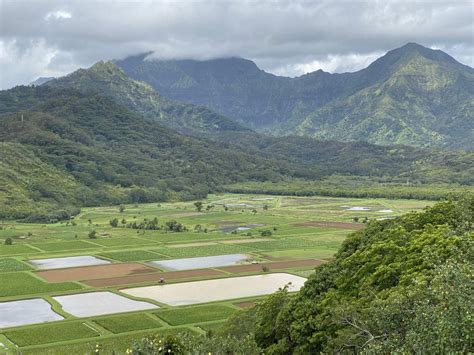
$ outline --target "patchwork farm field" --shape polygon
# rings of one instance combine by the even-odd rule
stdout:
[[[0,220],[0,320],[9,326],[0,326],[0,353],[47,354],[93,353],[98,343],[102,353],[123,352],[132,341],[149,333],[170,334],[181,332],[201,333],[218,328],[224,320],[244,307],[251,305],[275,287],[283,287],[288,280],[303,280],[334,255],[347,235],[365,227],[370,220],[390,218],[431,205],[432,201],[317,197],[293,197],[261,195],[219,194],[202,201],[202,209],[193,202],[162,203],[86,208],[71,221],[47,224],[29,224]],[[176,294],[176,300],[184,306],[173,306],[174,292],[164,304],[143,290],[152,289],[158,295],[167,288],[179,293],[189,287],[197,287],[193,295],[202,304],[193,305],[187,294]],[[239,289],[232,293],[232,287],[251,281],[266,279],[254,275],[269,275],[273,288],[254,288],[248,297]],[[42,309],[34,310],[31,317],[17,316],[8,307],[24,300],[37,300],[27,302],[30,308],[40,304]],[[207,288],[227,284],[222,297],[206,297]],[[217,282],[198,282],[212,279]]]

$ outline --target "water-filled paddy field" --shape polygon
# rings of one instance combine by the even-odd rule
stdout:
[[[194,202],[158,203],[127,205],[121,213],[118,206],[84,208],[74,220],[50,224],[29,224],[0,220],[0,343],[6,348],[28,354],[57,353],[86,353],[99,342],[123,350],[133,339],[149,333],[200,332],[220,326],[229,316],[291,282],[290,290],[297,292],[307,277],[333,256],[348,234],[364,228],[372,220],[390,218],[427,206],[433,202],[413,200],[359,199],[222,194],[203,200],[204,209],[197,212]],[[131,223],[142,224],[157,218],[159,230],[126,228]],[[167,222],[178,223],[185,227],[181,232],[166,231]],[[7,237],[12,238],[14,245],[3,245]],[[118,221],[114,228],[110,223],[114,218]],[[89,238],[90,231],[96,231],[94,238]]]

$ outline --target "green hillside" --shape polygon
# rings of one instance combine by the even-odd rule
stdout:
[[[34,179],[42,179],[40,183],[49,185],[39,199],[47,205],[61,206],[70,204],[78,206],[200,198],[219,185],[231,181],[242,181],[266,178],[279,180],[283,174],[292,174],[284,162],[277,163],[271,159],[254,156],[206,141],[184,136],[154,122],[146,120],[103,96],[41,86],[37,87],[20,87],[0,92],[0,121],[2,126],[0,141],[16,143],[2,153],[4,162],[2,166],[9,173],[1,176],[9,181],[9,186],[16,184],[25,196],[23,200],[28,201],[29,196],[39,191],[34,184],[21,184],[22,180],[15,177],[25,173],[35,176],[34,164],[30,174],[28,161],[33,160],[45,173]],[[23,217],[23,209],[14,204],[19,209],[5,214],[11,217]],[[29,213],[41,207],[39,203],[29,205]],[[68,193],[69,187],[79,189],[76,194]],[[62,200],[58,199],[54,191],[62,191]],[[5,193],[15,195],[9,187]],[[29,158],[17,160],[18,155]]]
[[[2,199],[9,207],[3,210],[6,217],[15,218],[27,217],[31,220],[48,220],[67,215],[72,207],[123,203],[184,200],[202,198],[212,191],[220,191],[224,185],[251,182],[286,182],[296,178],[313,181],[339,174],[402,182],[408,179],[412,184],[442,183],[473,184],[473,153],[434,151],[402,146],[386,147],[363,143],[324,142],[302,137],[267,137],[251,132],[221,132],[210,139],[186,136],[143,117],[118,104],[112,99],[92,92],[46,86],[20,87],[0,92],[0,142],[9,143],[2,153],[2,178],[6,187],[2,192]]]
[[[474,72],[463,68],[453,63],[427,57],[416,47],[406,48],[398,60],[397,65],[386,79],[361,90],[350,96],[338,99],[318,109],[296,125],[295,131],[299,134],[325,139],[360,140],[366,137],[369,142],[380,144],[394,143],[421,146],[436,146],[474,150],[474,141],[472,117],[474,110]]]
[[[78,203],[78,193],[81,186],[70,174],[39,159],[32,150],[21,144],[0,142],[0,218],[26,218],[33,214],[37,216],[46,215],[52,218],[63,218],[75,210],[72,206]],[[62,211],[58,211],[58,206],[62,206]]]
[[[183,133],[202,133],[246,130],[244,127],[229,119],[206,108],[188,104],[175,102],[161,96],[146,83],[134,80],[126,76],[123,71],[111,62],[100,61],[87,69],[80,69],[64,77],[46,82],[44,85],[59,88],[71,88],[83,91],[95,92],[113,98],[116,102],[141,115],[147,119],[159,122],[166,126],[171,127]]]
[[[128,76],[147,82],[163,95],[177,100],[206,106],[261,132],[277,135],[295,134],[342,141],[361,140],[383,145],[402,144],[425,147],[431,146],[473,150],[474,134],[473,120],[474,104],[474,72],[472,68],[462,65],[445,53],[411,43],[389,52],[366,68],[355,73],[329,74],[320,70],[295,78],[278,77],[261,71],[253,62],[239,58],[217,59],[205,61],[181,60],[145,60],[147,54],[116,61]]]

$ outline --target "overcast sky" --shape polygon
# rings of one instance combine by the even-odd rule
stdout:
[[[389,0],[359,1],[315,0],[311,1],[215,0],[136,1],[110,0],[0,0],[0,88],[4,89],[20,84],[26,84],[40,76],[59,76],[90,65],[99,60],[119,58],[151,50],[160,58],[205,58],[236,56],[252,59],[264,70],[280,75],[295,76],[319,69],[331,72],[355,71],[362,68],[387,51],[409,42],[416,42],[429,47],[442,49],[464,64],[474,66],[474,1],[393,1]]]

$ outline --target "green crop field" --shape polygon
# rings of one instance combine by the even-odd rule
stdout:
[[[189,307],[173,309],[166,309],[155,312],[156,315],[171,325],[181,325],[194,323],[220,320],[228,318],[231,315],[236,312],[236,309],[231,307],[220,305],[206,305],[208,306]]]
[[[143,330],[157,328],[161,327],[162,325],[157,319],[153,319],[150,315],[144,314],[128,314],[126,315],[115,316],[93,319],[94,322],[98,324],[102,327],[114,333],[122,333],[139,330]]]
[[[4,272],[23,271],[27,271],[32,269],[30,266],[25,263],[15,259],[11,258],[3,258],[5,259],[0,259],[0,272]]]
[[[49,324],[27,324],[10,328],[0,328],[0,342],[11,351],[21,350],[23,354],[93,353],[98,345],[104,353],[124,352],[133,340],[149,334],[175,334],[179,332],[202,332],[218,329],[222,322],[238,310],[233,304],[240,300],[226,300],[203,305],[174,307],[154,302],[161,308],[122,314],[103,314],[82,318],[68,314],[52,296],[106,290],[119,293],[122,288],[155,285],[161,270],[157,268],[151,281],[139,269],[123,274],[113,272],[114,265],[132,262],[145,265],[147,261],[232,254],[247,254],[250,260],[269,263],[283,261],[291,265],[282,272],[307,277],[318,269],[303,266],[291,267],[293,261],[312,259],[324,261],[332,258],[347,235],[376,219],[394,218],[412,210],[419,210],[434,202],[419,200],[399,200],[364,198],[307,197],[233,194],[210,195],[203,203],[203,211],[197,211],[194,202],[155,203],[132,205],[125,205],[123,212],[116,206],[85,208],[73,220],[47,224],[0,221],[0,302],[37,298],[46,299],[65,320]],[[83,256],[102,257],[112,262],[103,269],[103,273],[88,274],[89,267],[75,268],[75,272],[83,272],[76,282],[47,282],[27,260]],[[231,274],[223,270],[196,270],[188,277],[193,280],[239,276],[240,271]],[[88,286],[87,280],[93,279],[95,285],[110,277],[119,279],[120,286]],[[264,267],[241,271],[242,275],[265,273]],[[188,281],[185,270],[182,278],[166,280],[171,283]],[[157,224],[149,229],[143,227],[156,218]],[[11,238],[12,245],[5,245],[6,238]],[[119,222],[113,227],[115,219]]]
[[[71,323],[45,325],[22,329],[8,331],[5,333],[6,337],[19,346],[27,346],[58,342],[77,339],[95,337],[99,336],[99,333],[83,322],[69,322]]]
[[[12,273],[4,273],[0,274],[1,279],[0,286],[0,297],[8,297],[26,295],[30,295],[61,291],[81,289],[80,285],[73,283],[58,283],[52,284],[44,282],[29,273],[21,272],[16,272]]]

